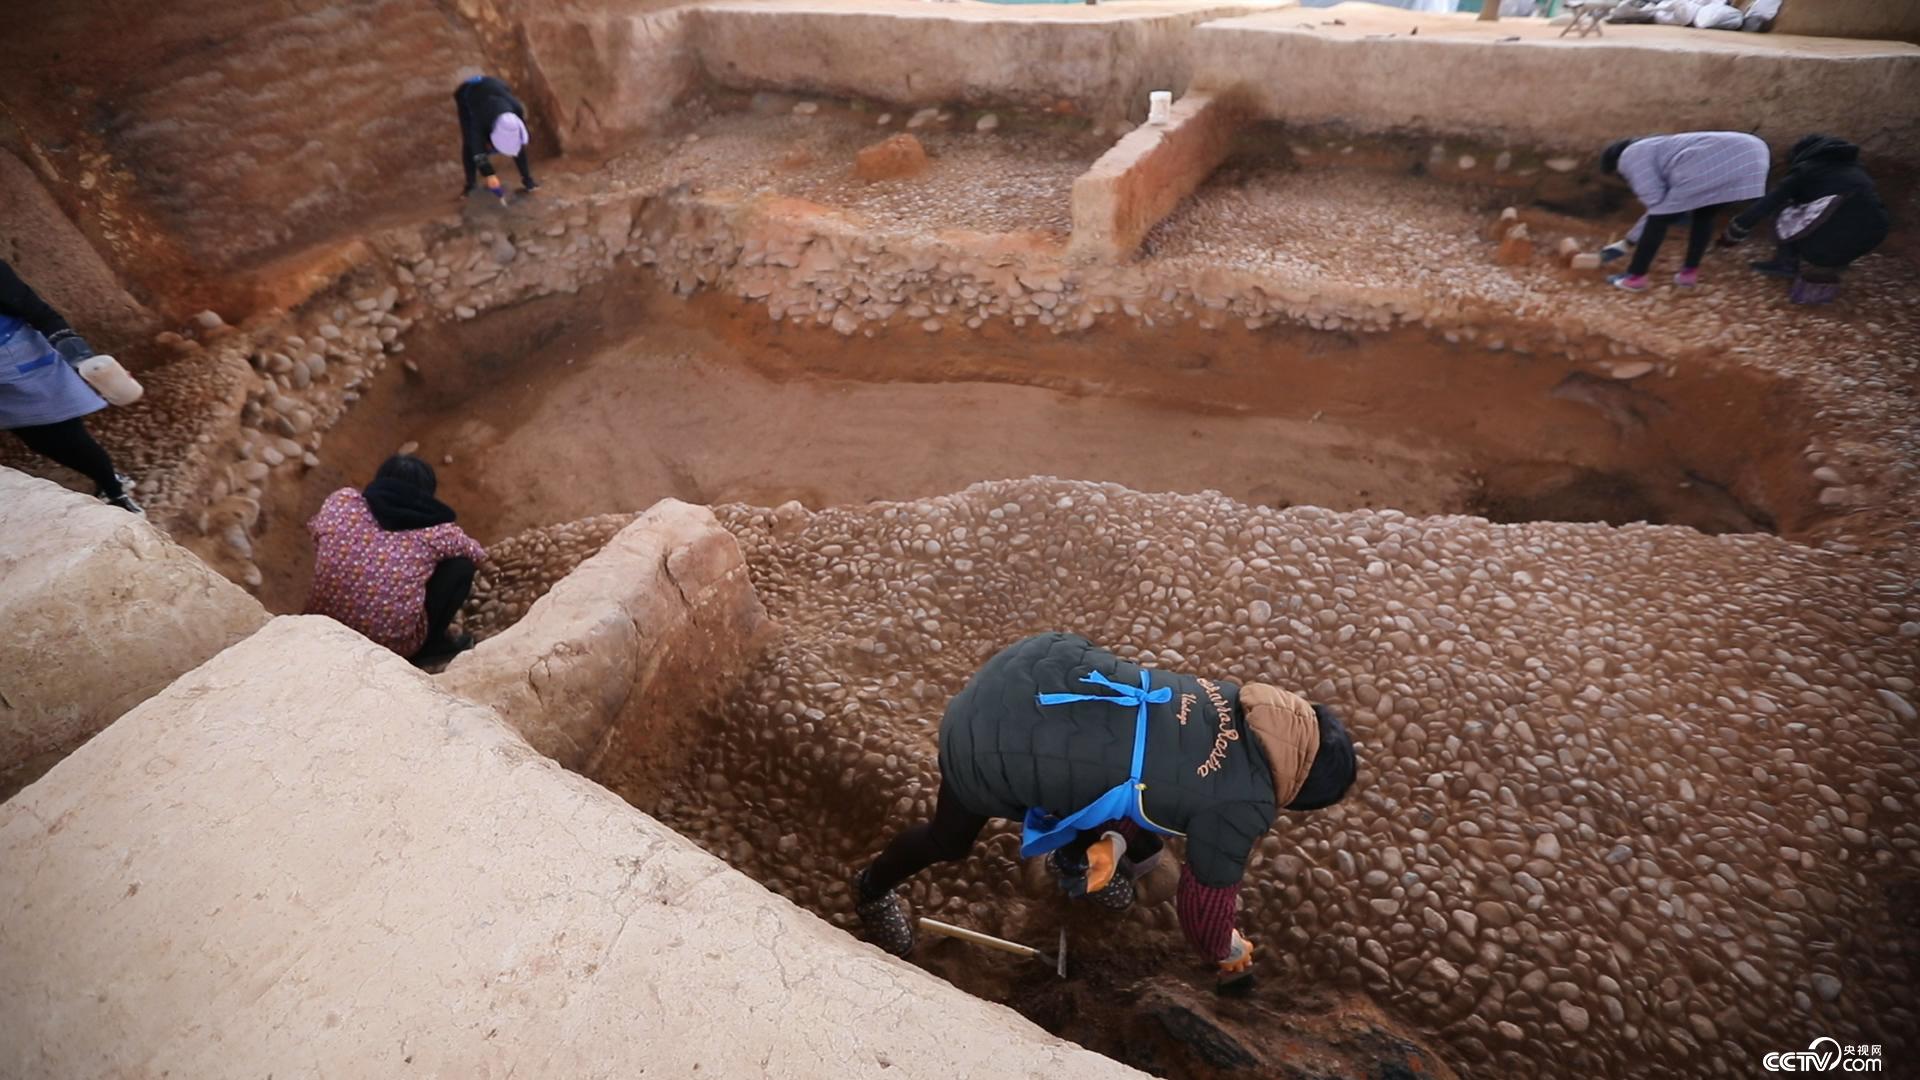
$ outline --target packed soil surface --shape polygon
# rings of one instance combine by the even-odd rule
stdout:
[[[617,183],[662,190],[680,187],[779,195],[811,201],[861,215],[878,227],[1040,233],[1064,240],[1071,227],[1071,184],[1119,137],[1073,121],[1030,112],[928,109],[915,127],[916,111],[890,109],[883,105],[765,92],[750,95],[717,92],[690,103],[680,120],[686,134],[648,143],[610,162],[605,173]],[[913,176],[870,181],[855,176],[850,166],[860,149],[902,132],[920,141],[929,159],[927,169]],[[978,125],[989,114],[995,127],[981,132]]]

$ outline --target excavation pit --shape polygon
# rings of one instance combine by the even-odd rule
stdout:
[[[324,461],[265,513],[259,541],[269,605],[293,611],[310,557],[300,523],[337,486],[363,483],[383,457],[410,443],[440,471],[441,491],[473,533],[488,541],[543,524],[619,512],[671,497],[702,504],[830,506],[933,496],[982,480],[1034,475],[1114,482],[1138,491],[1220,492],[1250,505],[1391,508],[1419,515],[1472,514],[1500,521],[1555,520],[1684,525],[1711,533],[1788,530],[1808,517],[1810,499],[1791,467],[1798,444],[1790,421],[1748,431],[1747,419],[1779,414],[1778,392],[1757,378],[1669,366],[1626,381],[1554,358],[1455,342],[1412,328],[1371,335],[1277,326],[1254,331],[1114,327],[1066,337],[1005,328],[945,337],[912,329],[868,341],[775,324],[723,296],[684,301],[644,278],[629,277],[414,334],[407,356],[419,373],[381,380],[330,433]]]
[[[21,932],[0,934],[21,1009],[0,1009],[1,1042],[62,1075],[109,1058],[179,1073],[499,1074],[566,1050],[675,1073],[1091,1075],[1105,1067],[993,1006],[1163,1077],[1736,1076],[1819,1035],[1914,1056],[1918,826],[1916,490],[1920,477],[1912,177],[1914,48],[1626,26],[1580,43],[1534,21],[1149,2],[1022,9],[906,2],[414,5],[196,5],[149,19],[43,3],[6,78],[4,254],[73,324],[147,382],[145,400],[88,418],[178,551],[128,542],[125,515],[30,480],[35,510],[11,516],[10,646],[47,662],[45,712],[0,682],[0,727],[92,740],[0,810]],[[1073,975],[935,940],[913,956],[974,1001],[852,942],[848,878],[934,794],[934,731],[949,694],[1011,638],[1074,629],[1150,666],[1285,685],[1342,710],[1361,745],[1362,780],[1346,804],[1276,826],[1250,866],[1238,923],[1262,948],[1256,995],[1217,1001],[1157,882],[1119,918],[1070,906],[997,825],[969,858],[911,882],[913,911],[1043,946],[1070,930]],[[1644,295],[1611,290],[1584,258],[1626,230],[1636,209],[1593,168],[1598,148],[1631,131],[1750,130],[1780,152],[1809,130],[1858,139],[1897,225],[1830,306],[1808,309],[1716,247],[1696,289],[1668,285],[1681,244],[1671,237]],[[243,622],[303,606],[312,510],[403,447],[433,460],[465,526],[491,549],[464,621],[482,645],[427,675],[322,619],[278,620],[203,667],[203,642],[118,617],[186,618],[178,589],[236,600]],[[447,92],[465,64],[500,74],[526,100],[538,194],[459,201]],[[713,864],[632,807],[663,820],[820,920]],[[1165,131],[1134,129],[1154,88],[1177,99]],[[1469,66],[1502,95],[1454,93]],[[430,962],[393,966],[388,937]]]

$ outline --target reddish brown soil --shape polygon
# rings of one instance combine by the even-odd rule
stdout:
[[[1812,492],[1791,462],[1800,444],[1781,394],[1748,378],[1687,374],[1624,383],[1574,372],[1562,361],[1448,345],[1412,331],[1370,337],[1287,330],[1172,330],[1061,336],[991,328],[965,337],[899,332],[873,340],[768,323],[754,310],[717,296],[686,301],[630,278],[572,297],[545,298],[411,339],[419,377],[390,373],[329,437],[322,462],[301,490],[276,500],[261,543],[268,604],[283,610],[299,605],[311,556],[301,522],[333,488],[364,482],[380,459],[410,441],[441,470],[442,493],[483,543],[540,524],[644,507],[661,498],[773,505],[792,498],[813,506],[917,497],[956,490],[978,480],[1041,474],[1119,482],[1140,490],[1219,491],[1253,504],[1394,507],[1416,514],[1470,512],[1497,518],[1673,522],[1716,531],[1795,530],[1808,521]]]
[[[1055,932],[1036,930],[1024,936],[1031,942],[1052,950],[1061,922],[1069,929],[1067,978],[1042,962],[1006,956],[978,946],[923,934],[914,961],[974,994],[1006,1003],[1050,1032],[1154,1075],[1192,1080],[1254,1076],[1298,1080],[1344,1077],[1395,1080],[1456,1075],[1441,1057],[1363,997],[1265,975],[1246,996],[1227,997],[1214,992],[1211,975],[1197,968],[1190,955],[1119,934],[1113,916],[1061,902],[1046,909]]]

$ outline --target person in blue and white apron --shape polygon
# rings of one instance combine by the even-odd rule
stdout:
[[[20,278],[6,262],[0,260],[0,428],[13,432],[34,452],[91,479],[101,500],[137,514],[143,511],[131,494],[132,482],[117,472],[109,455],[88,432],[83,418],[108,404],[76,371],[76,367],[96,354],[89,344]]]
[[[1775,215],[1776,252],[1773,259],[1749,264],[1760,273],[1791,280],[1789,299],[1798,304],[1824,304],[1838,297],[1840,274],[1853,262],[1876,249],[1889,236],[1890,216],[1871,178],[1859,163],[1859,147],[1844,139],[1815,133],[1796,141],[1789,154],[1789,172],[1779,184],[1728,224],[1723,240],[1731,245],[1742,242],[1768,215]]]
[[[1175,902],[1189,944],[1218,968],[1220,990],[1232,992],[1249,984],[1254,946],[1234,928],[1238,892],[1250,855],[1281,809],[1310,812],[1343,799],[1357,774],[1353,741],[1334,710],[1270,685],[1209,679],[1136,666],[1076,635],[1055,632],[1019,640],[990,659],[948,704],[939,732],[940,787],[932,819],[901,832],[854,880],[856,910],[869,940],[892,954],[906,956],[914,946],[913,926],[895,889],[928,865],[964,859],[991,817],[1023,821],[1022,857],[1047,856],[1067,891],[1119,909],[1133,902],[1133,881],[1161,855],[1162,836],[1185,836],[1186,857]]]

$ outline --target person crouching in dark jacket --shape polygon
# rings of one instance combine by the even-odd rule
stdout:
[[[1789,172],[1779,184],[1729,223],[1723,239],[1729,244],[1740,243],[1766,216],[1777,214],[1775,229],[1778,243],[1774,259],[1750,264],[1761,273],[1793,280],[1789,295],[1794,303],[1817,304],[1831,301],[1838,295],[1840,274],[1851,263],[1878,247],[1888,235],[1891,221],[1872,180],[1859,163],[1859,147],[1838,137],[1815,134],[1800,138],[1789,153]]]
[[[454,94],[462,134],[462,163],[465,176],[464,197],[473,193],[478,175],[487,177],[487,187],[505,200],[489,157],[496,152],[513,158],[520,174],[523,192],[531,192],[539,186],[531,175],[527,153],[530,135],[525,124],[525,108],[502,80],[491,76],[474,76],[461,83]]]
[[[1272,686],[1201,678],[1134,665],[1076,635],[1050,632],[1013,643],[990,659],[948,704],[939,733],[940,786],[932,819],[900,833],[854,881],[856,909],[870,941],[894,955],[907,956],[914,944],[913,928],[894,889],[928,865],[965,858],[990,817],[1024,821],[1022,856],[1047,855],[1070,893],[1089,895],[1116,909],[1132,902],[1132,878],[1160,853],[1160,835],[1185,835],[1187,849],[1175,903],[1184,934],[1201,956],[1217,965],[1223,991],[1249,986],[1254,946],[1234,927],[1238,890],[1251,854],[1282,808],[1298,812],[1328,807],[1344,797],[1356,775],[1355,747],[1335,712]]]

